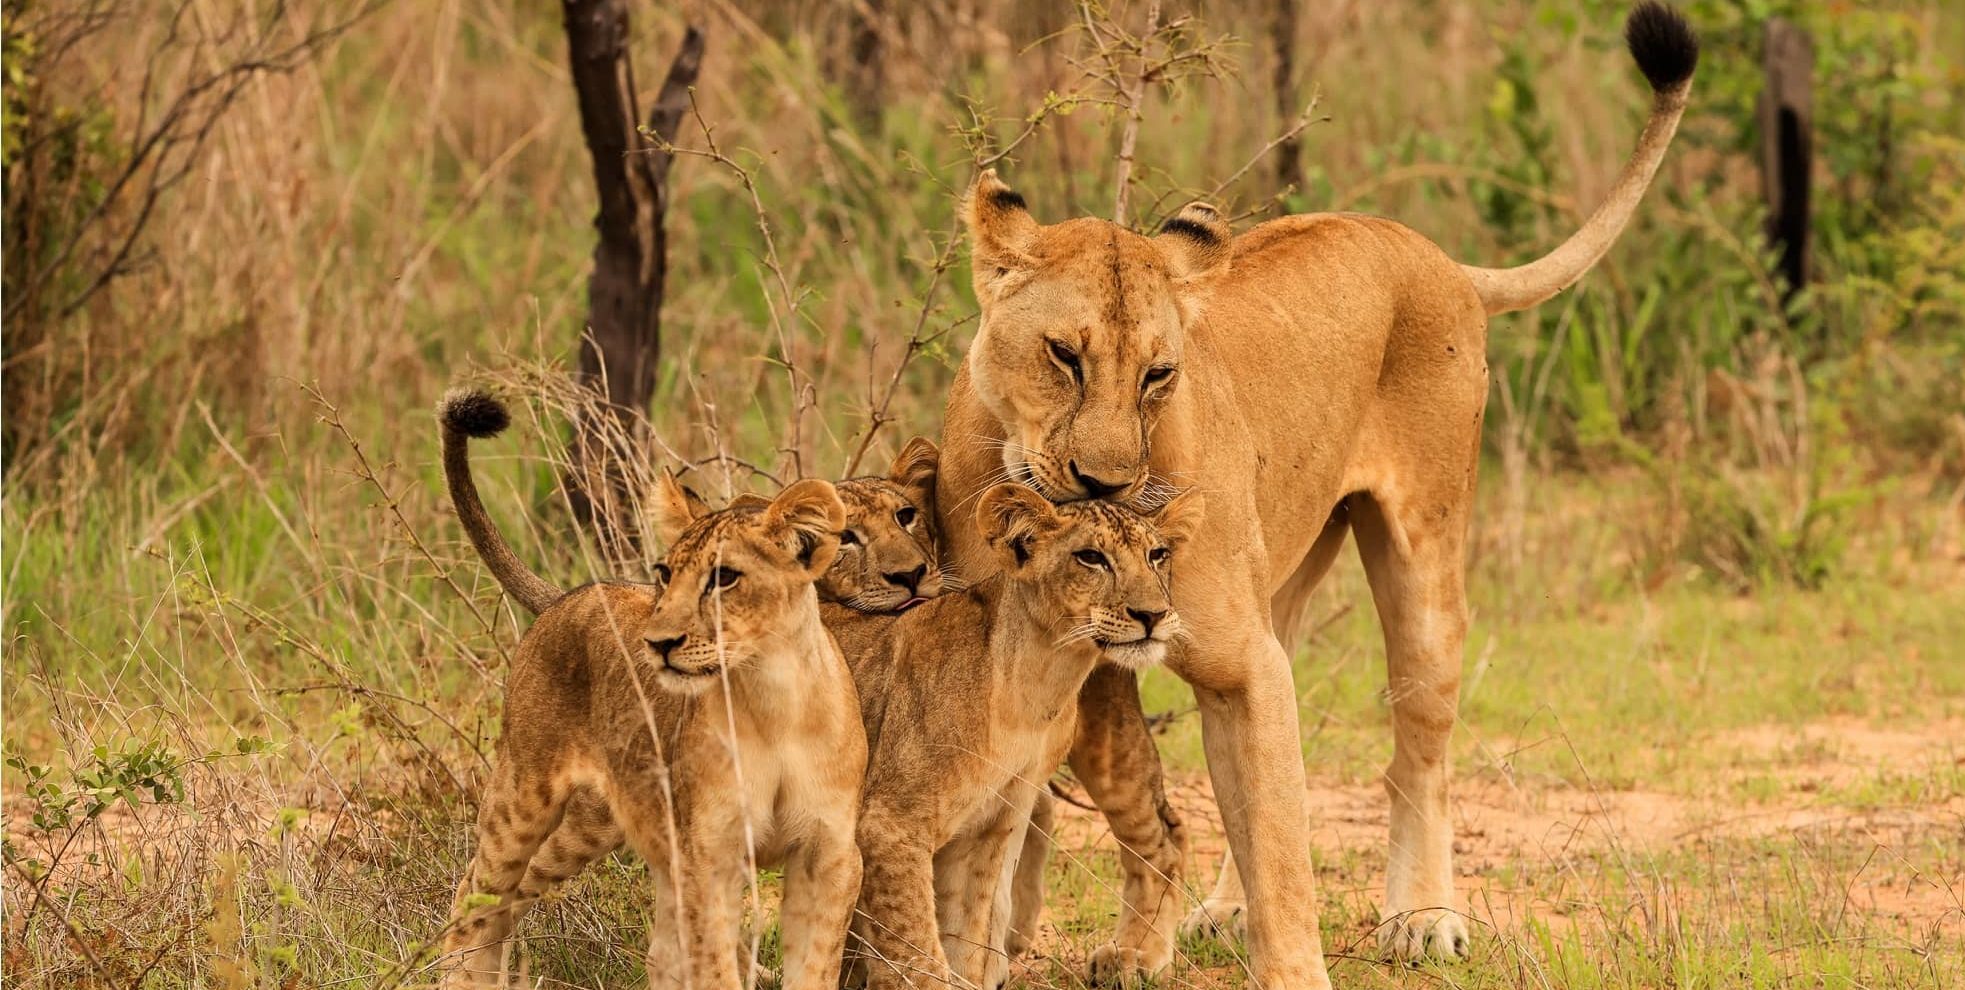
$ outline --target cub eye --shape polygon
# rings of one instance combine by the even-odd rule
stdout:
[[[1105,568],[1108,564],[1107,558],[1100,551],[1093,549],[1083,549],[1074,553],[1075,559],[1086,566],[1096,568]]]
[[[653,574],[656,581],[662,584],[667,584],[672,578],[672,570],[667,564],[656,564],[653,569]]]
[[[1174,373],[1174,368],[1165,366],[1150,368],[1143,379],[1142,390],[1149,390],[1170,380]]]
[[[862,541],[858,534],[854,531],[849,529],[844,531],[840,534],[839,542],[842,547],[859,545]]]
[[[717,590],[726,590],[734,586],[743,577],[742,573],[734,569],[725,567],[718,567],[711,573],[711,586]]]
[[[1156,547],[1149,551],[1148,556],[1149,561],[1156,566],[1163,565],[1169,561],[1172,555],[1171,549],[1166,547]]]
[[[911,506],[899,509],[895,514],[895,518],[897,523],[904,528],[911,527],[915,522],[917,515],[917,510]]]
[[[1050,356],[1059,364],[1070,372],[1075,381],[1083,375],[1079,356],[1065,345],[1056,341],[1048,341]]]

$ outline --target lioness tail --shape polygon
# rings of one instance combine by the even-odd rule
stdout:
[[[442,427],[444,466],[449,493],[458,516],[475,550],[508,594],[536,616],[562,597],[563,592],[536,575],[515,555],[485,511],[472,476],[468,449],[469,439],[495,437],[509,425],[509,414],[502,403],[482,390],[453,390],[445,396],[438,411]]]
[[[1473,283],[1488,315],[1516,311],[1544,302],[1581,278],[1609,249],[1628,222],[1661,163],[1683,113],[1699,51],[1698,38],[1678,11],[1656,0],[1640,0],[1627,19],[1625,33],[1630,52],[1655,91],[1651,115],[1635,149],[1606,200],[1575,234],[1549,254],[1522,266],[1504,269],[1460,266]]]

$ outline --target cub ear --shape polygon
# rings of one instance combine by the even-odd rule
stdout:
[[[979,176],[968,194],[963,211],[971,246],[972,278],[977,297],[985,301],[995,298],[1010,284],[1016,274],[1030,270],[1035,263],[1028,253],[1040,228],[1030,214],[1025,199],[1001,180],[994,169],[987,169]]]
[[[934,496],[939,464],[939,451],[936,445],[925,437],[917,436],[908,441],[896,458],[890,471],[889,480],[906,491],[910,500],[924,513],[932,515],[934,511]]]
[[[838,551],[839,535],[845,524],[845,509],[833,485],[823,480],[807,479],[791,484],[763,510],[767,527],[774,531],[782,531],[787,546],[810,578],[816,579],[829,568]]]
[[[1178,547],[1184,544],[1199,530],[1204,518],[1205,501],[1201,491],[1190,489],[1176,496],[1147,516],[1170,546]]]
[[[734,497],[725,508],[731,509],[750,510],[758,510],[769,506],[773,500],[765,496],[750,492],[745,492]]]
[[[1163,223],[1154,241],[1168,260],[1176,279],[1191,279],[1211,274],[1227,263],[1229,255],[1228,245],[1232,235],[1230,227],[1217,208],[1207,203],[1196,201],[1188,204]]]
[[[989,489],[981,496],[976,512],[977,525],[986,542],[999,556],[1007,569],[1019,568],[1028,561],[1032,552],[1032,541],[1048,535],[1062,523],[1054,505],[1040,493],[1022,484],[1004,482]]]
[[[654,511],[657,534],[665,544],[672,545],[691,524],[709,513],[711,508],[696,492],[680,483],[671,470],[664,468],[656,484]]]

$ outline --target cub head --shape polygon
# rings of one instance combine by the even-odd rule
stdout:
[[[845,507],[845,523],[836,560],[818,583],[819,598],[868,613],[901,612],[943,592],[943,576],[938,557],[938,534],[933,531],[938,450],[927,438],[916,437],[903,448],[886,477],[870,477],[839,482],[836,487]]]
[[[1007,579],[1028,594],[1032,612],[1046,626],[1055,646],[1087,641],[1099,649],[1103,659],[1134,670],[1164,660],[1167,642],[1181,635],[1181,624],[1168,593],[1173,555],[1199,527],[1203,503],[1199,492],[1188,491],[1148,514],[1098,499],[1055,505],[1030,487],[1004,483],[984,492],[977,510],[978,524]]]
[[[1228,267],[1230,230],[1217,210],[1202,203],[1189,204],[1150,238],[1104,220],[1083,218],[1043,227],[1032,218],[1023,199],[988,170],[969,192],[965,209],[981,323],[966,364],[977,397],[1005,428],[1004,466],[1012,478],[1025,481],[1056,503],[1091,498],[1131,499],[1146,482],[1149,437],[1181,377],[1185,328],[1198,318],[1215,278]]]
[[[846,513],[833,485],[821,480],[799,481],[763,505],[714,511],[665,472],[656,492],[655,524],[670,550],[656,567],[657,603],[641,632],[648,659],[662,689],[686,694],[699,692],[756,662],[773,645],[791,640],[801,624],[818,621],[814,585],[833,563]]]

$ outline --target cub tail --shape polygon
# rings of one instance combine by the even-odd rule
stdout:
[[[445,474],[448,490],[456,512],[476,552],[509,595],[536,616],[561,598],[564,592],[539,577],[516,556],[486,512],[473,479],[468,448],[470,439],[496,437],[509,425],[510,417],[505,405],[486,391],[461,389],[448,392],[439,406]]]

